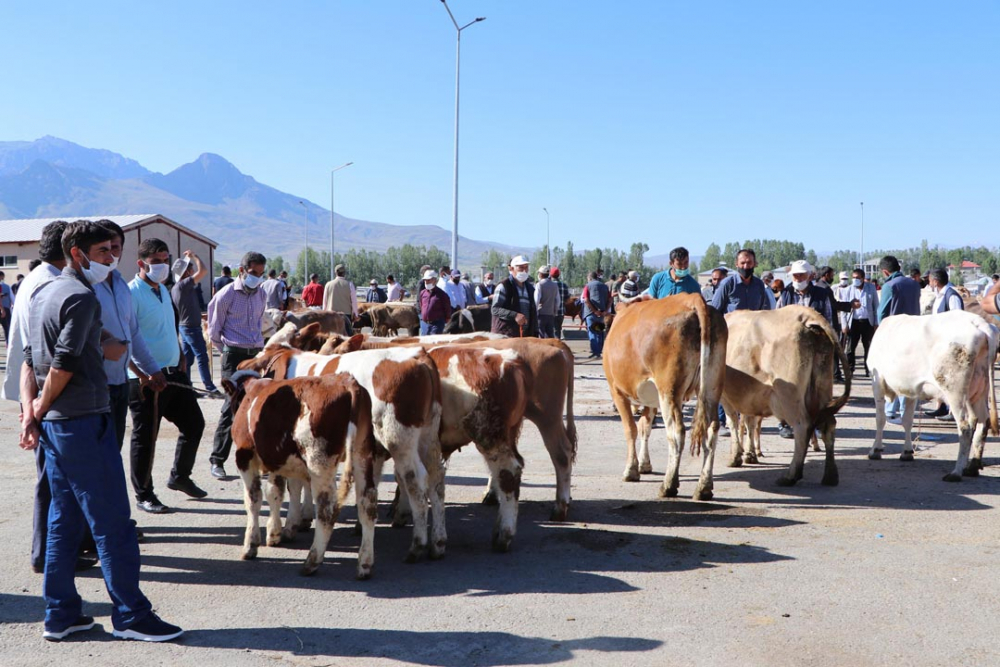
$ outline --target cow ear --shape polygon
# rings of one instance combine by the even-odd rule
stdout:
[[[348,352],[361,350],[365,339],[365,336],[362,334],[355,334],[343,345]]]

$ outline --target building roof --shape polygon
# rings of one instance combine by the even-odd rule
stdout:
[[[81,220],[88,221],[109,220],[117,224],[125,230],[151,222],[162,221],[182,230],[214,247],[218,247],[218,243],[160,214],[135,214],[131,215],[89,216],[85,217],[69,216],[57,218],[22,219],[0,220],[0,243],[19,242],[37,242],[41,237],[42,231],[45,226],[58,220],[74,221]]]
[[[977,269],[982,268],[979,264],[969,261],[963,260],[958,268],[965,269]],[[953,264],[949,264],[947,268],[953,269],[957,267]]]

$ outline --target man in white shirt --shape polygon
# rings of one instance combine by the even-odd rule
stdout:
[[[467,294],[465,289],[460,283],[461,273],[457,268],[450,273],[450,280],[445,283],[445,291],[451,302],[451,306],[453,310],[466,308],[467,304]]]
[[[858,302],[858,306],[846,315],[844,331],[849,332],[848,360],[852,375],[856,365],[856,352],[859,341],[863,343],[865,348],[864,365],[865,376],[868,376],[867,358],[872,338],[877,327],[877,316],[878,298],[875,287],[872,283],[866,282],[864,270],[855,269],[852,274],[852,283],[842,291],[843,296],[842,301]]]
[[[390,302],[396,302],[401,301],[404,295],[404,291],[401,284],[397,283],[392,273],[387,276],[387,300]]]

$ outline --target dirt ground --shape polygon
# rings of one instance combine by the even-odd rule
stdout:
[[[34,461],[16,447],[17,405],[0,402],[0,460],[5,472],[0,556],[7,564],[0,573],[0,665],[51,665],[422,665],[448,667],[574,663],[586,665],[1000,665],[1000,646],[993,637],[1000,604],[998,499],[1000,470],[991,437],[983,475],[954,485],[941,481],[956,457],[957,435],[952,425],[923,419],[915,462],[900,463],[901,428],[888,426],[886,457],[874,463],[865,457],[874,433],[873,405],[868,381],[859,377],[836,431],[840,486],[821,487],[822,455],[809,454],[803,480],[790,489],[774,485],[790,458],[790,442],[777,437],[775,420],[765,421],[762,465],[727,468],[729,439],[721,440],[715,467],[715,500],[691,501],[698,467],[685,452],[679,499],[656,498],[667,453],[662,428],[655,429],[651,444],[655,472],[638,483],[623,483],[624,439],[598,362],[586,361],[586,341],[574,340],[579,446],[569,523],[548,522],[554,491],[553,469],[534,426],[526,424],[520,446],[526,461],[517,535],[511,553],[495,554],[489,548],[495,508],[479,505],[486,480],[485,465],[472,447],[454,456],[447,479],[448,552],[443,561],[403,564],[410,532],[378,525],[374,579],[361,583],[354,579],[358,538],[349,524],[337,524],[324,565],[312,579],[297,574],[310,539],[302,535],[287,547],[262,547],[257,561],[238,560],[245,522],[240,479],[211,479],[208,458],[220,401],[200,401],[208,423],[194,477],[211,495],[197,502],[165,488],[176,430],[164,424],[155,474],[158,495],[176,511],[156,517],[132,510],[147,537],[142,546],[144,590],[161,616],[186,628],[180,641],[154,646],[111,638],[110,604],[97,568],[76,579],[86,609],[103,627],[58,644],[42,641],[42,578],[29,568]],[[379,489],[383,508],[395,489],[389,476]],[[354,517],[353,502],[341,518]]]

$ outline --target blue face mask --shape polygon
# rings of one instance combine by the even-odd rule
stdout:
[[[680,278],[686,277],[691,274],[689,269],[676,269],[675,267],[674,272],[675,277]]]
[[[243,283],[246,288],[250,290],[255,290],[263,281],[262,277],[248,273],[243,276]]]

